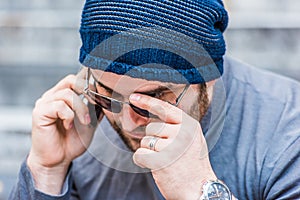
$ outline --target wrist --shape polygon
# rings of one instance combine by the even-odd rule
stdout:
[[[201,188],[202,188],[201,196],[200,196],[199,200],[204,200],[217,199],[221,199],[232,200],[232,194],[230,190],[226,184],[222,181],[218,179],[212,179],[208,180],[203,180]]]
[[[57,195],[61,194],[61,192],[70,164],[65,163],[49,167],[50,166],[44,166],[35,161],[35,159],[34,159],[29,155],[27,159],[27,163],[26,163],[32,175],[34,181],[34,185],[36,189],[44,193],[52,195]]]
[[[212,175],[203,176],[193,179],[196,181],[193,181],[189,187],[189,190],[184,194],[186,194],[184,198],[184,199],[189,200],[200,200],[203,194],[203,185],[205,184],[206,180],[217,180],[217,178],[214,174],[210,174]]]

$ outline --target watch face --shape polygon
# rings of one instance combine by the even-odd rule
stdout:
[[[207,190],[207,196],[209,200],[231,200],[231,196],[229,190],[226,186],[221,183],[217,182],[211,182],[208,187]]]

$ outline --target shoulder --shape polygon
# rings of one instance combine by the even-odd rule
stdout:
[[[230,85],[234,83],[239,84],[239,86],[246,86],[257,94],[265,96],[273,99],[283,103],[298,100],[300,101],[300,82],[284,76],[265,70],[254,67],[236,59],[230,57],[226,57],[224,63],[224,69],[223,80],[228,89],[230,89]]]
[[[299,142],[300,138],[300,84],[298,81],[267,71],[259,69],[232,58],[226,57],[224,65],[224,73],[223,80],[227,97],[227,113],[230,118],[235,118],[229,122],[232,130],[232,125],[240,126],[238,131],[240,136],[244,134],[249,138],[252,134],[252,141],[258,146],[270,155],[270,162],[280,158],[289,149],[293,148],[295,153],[300,151],[294,144]]]
[[[214,155],[219,159],[213,159],[217,163],[220,159],[218,155],[221,152],[226,152],[231,163],[235,163],[239,167],[234,167],[234,173],[231,169],[226,172],[223,165],[215,164],[221,175],[225,177],[231,177],[235,182],[239,181],[245,185],[245,189],[256,199],[262,196],[267,199],[277,199],[286,195],[287,199],[294,199],[296,193],[299,194],[299,188],[296,184],[292,187],[288,184],[295,184],[297,178],[290,174],[293,174],[299,177],[300,151],[299,145],[300,141],[300,84],[295,80],[263,70],[253,67],[235,59],[226,57],[224,64],[224,73],[222,79],[224,87],[226,91],[226,114],[224,126],[222,134],[215,149]],[[232,187],[244,194],[243,189]],[[253,195],[251,191],[259,191],[263,193],[254,192]],[[236,155],[231,158],[230,155]]]
[[[264,116],[256,120],[272,121],[277,131],[285,131],[290,127],[297,128],[300,132],[300,82],[268,71],[262,70],[246,64],[240,61],[230,58],[226,58],[224,65],[224,72],[223,81],[227,96],[228,102],[236,104],[240,106],[240,109],[248,110],[247,115],[251,113],[255,113],[255,115]]]
[[[227,111],[235,116],[239,117],[243,120],[247,120],[248,124],[252,124],[253,130],[258,131],[258,129],[263,130],[265,135],[271,137],[276,137],[276,135],[282,140],[287,139],[293,132],[293,138],[298,138],[300,134],[300,83],[295,80],[267,71],[256,68],[231,58],[226,58],[224,66],[224,72],[223,81],[226,92],[226,97],[228,106]],[[269,134],[265,133],[267,132],[272,132]],[[289,139],[284,141],[289,141]]]

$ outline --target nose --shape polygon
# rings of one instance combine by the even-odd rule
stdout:
[[[120,114],[120,120],[122,124],[123,129],[130,132],[131,131],[140,126],[144,126],[148,124],[146,123],[149,123],[149,118],[144,117],[136,113],[130,106],[130,105],[125,104],[127,105],[123,105],[123,108]]]

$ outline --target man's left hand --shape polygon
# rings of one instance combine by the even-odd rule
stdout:
[[[213,171],[209,159],[207,145],[199,122],[180,109],[166,102],[145,95],[137,94],[130,95],[130,102],[136,106],[149,111],[153,114],[158,116],[160,119],[149,123],[146,128],[146,135],[141,141],[141,147],[134,153],[133,160],[138,166],[151,169],[152,174],[159,189],[166,199],[199,199],[201,192],[201,185],[203,180],[209,179],[212,180],[217,178]]]

